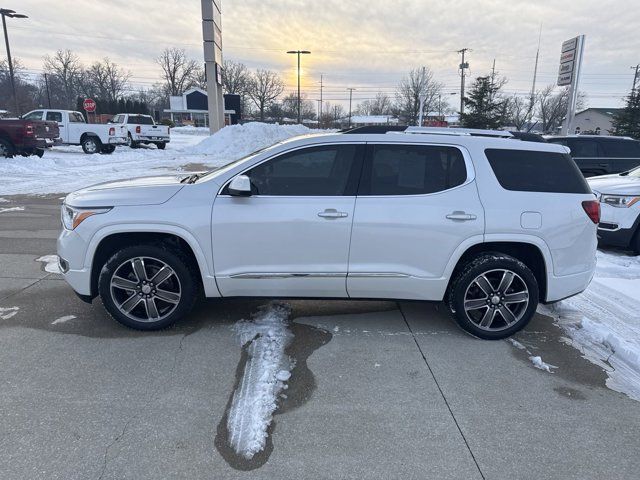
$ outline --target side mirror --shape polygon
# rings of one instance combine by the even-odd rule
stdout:
[[[238,175],[231,181],[228,187],[229,194],[233,196],[251,196],[251,182],[248,176],[244,175]]]

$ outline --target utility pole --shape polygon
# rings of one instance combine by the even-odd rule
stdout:
[[[318,128],[321,128],[321,124],[322,106],[322,100],[316,100],[318,103]]]
[[[49,86],[48,81],[48,74],[46,73],[44,73],[44,77],[46,90],[48,103],[48,108],[51,109],[51,103]]]
[[[297,54],[297,123],[301,125],[301,95],[300,88],[301,66],[301,61],[300,56],[303,54],[309,54],[312,52],[305,50],[296,50],[294,51],[293,50],[285,52],[288,54]]]
[[[461,57],[461,62],[459,66],[461,78],[460,101],[460,115],[464,114],[464,99],[465,77],[465,69],[469,69],[469,64],[465,62],[465,53],[471,49],[465,47],[456,52],[461,54],[462,58]]]
[[[352,106],[352,92],[357,89],[350,87],[346,89],[349,91],[349,113],[348,128],[352,127],[351,126]]]
[[[9,43],[5,17],[14,18],[28,18],[28,16],[26,15],[16,13],[14,10],[6,9],[0,9],[0,16],[2,17],[2,21],[5,43],[7,55],[10,77],[11,86],[15,104],[16,115],[20,115],[19,106],[16,90],[14,73]]]
[[[334,127],[337,123],[337,105],[335,105],[334,108]]]
[[[321,74],[320,85],[320,107],[319,112],[320,110],[319,121],[319,128],[322,128],[322,114],[323,94],[323,74]]]
[[[634,99],[636,94],[636,83],[638,79],[639,75],[640,68],[640,64],[638,64],[634,67],[630,67],[631,69],[635,69],[635,71],[632,89],[631,96],[632,99]]]

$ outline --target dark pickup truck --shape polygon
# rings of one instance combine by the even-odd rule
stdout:
[[[45,149],[59,143],[59,130],[57,122],[47,121],[38,121],[18,119],[0,119],[0,158],[5,157],[12,157],[15,155],[20,155],[24,156],[35,155],[42,157]]]
[[[585,177],[619,173],[627,171],[640,165],[640,141],[625,137],[588,135],[575,135],[577,136],[547,137],[548,142],[561,144],[569,147],[571,151],[571,156]]]

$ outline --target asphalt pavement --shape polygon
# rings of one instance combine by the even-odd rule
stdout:
[[[514,337],[527,348],[522,350],[507,341],[488,342],[473,338],[458,329],[441,304],[419,302],[291,301],[294,339],[288,352],[296,361],[286,400],[282,402],[271,426],[268,447],[257,462],[237,462],[225,454],[224,436],[220,430],[237,378],[242,351],[231,326],[248,317],[268,300],[211,300],[201,303],[189,319],[167,331],[146,333],[129,330],[110,319],[98,300],[91,305],[79,301],[59,275],[46,272],[37,258],[55,253],[55,239],[58,234],[60,194],[42,197],[9,196],[0,205],[0,473],[1,479],[314,479],[636,479],[640,468],[640,404],[606,387],[606,374],[566,343],[551,319],[538,314],[526,329]],[[538,355],[557,368],[551,373],[534,368],[528,356]]]

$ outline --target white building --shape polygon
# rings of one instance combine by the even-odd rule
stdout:
[[[616,108],[588,108],[575,114],[573,125],[574,131],[569,133],[576,134],[610,135],[609,131],[612,129],[612,122],[615,114],[622,109]]]

